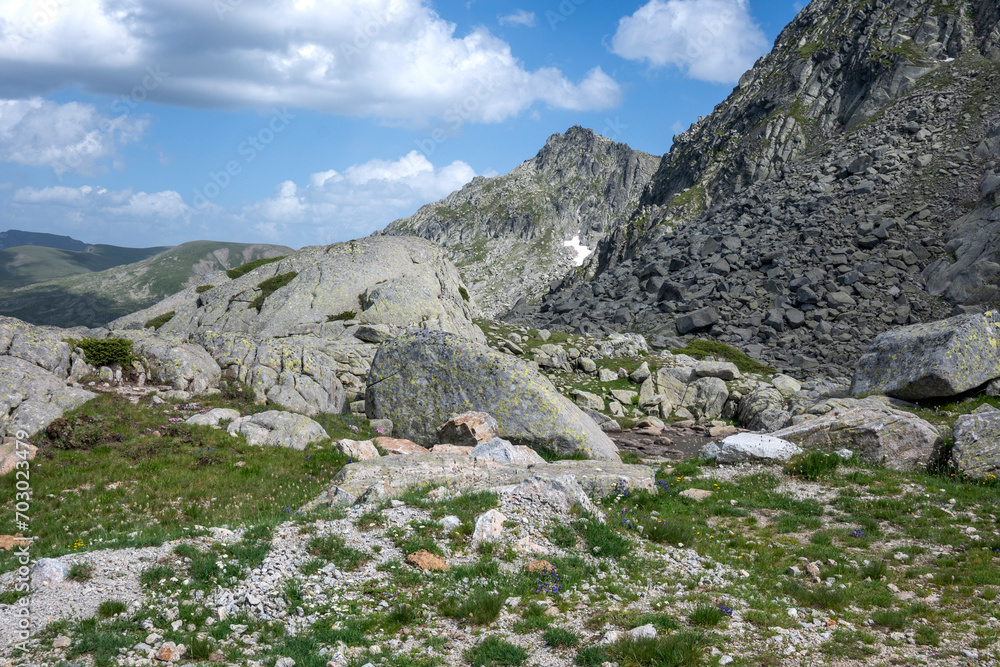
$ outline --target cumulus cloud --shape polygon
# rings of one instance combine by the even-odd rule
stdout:
[[[118,148],[141,138],[148,124],[148,120],[124,114],[114,117],[99,113],[93,105],[74,102],[61,104],[35,97],[28,99],[0,99],[0,162],[5,162],[52,169],[57,173],[73,172],[86,176],[92,176],[102,171],[101,162],[109,158],[114,164],[119,158]]]
[[[125,95],[142,84],[149,67],[159,68],[165,78],[163,84],[143,91],[148,100],[178,105],[217,108],[289,106],[353,116],[372,116],[391,122],[414,123],[440,117],[487,86],[489,90],[468,120],[495,123],[541,102],[558,109],[601,109],[617,105],[622,94],[617,84],[601,71],[575,83],[555,69],[528,70],[513,56],[509,45],[481,27],[461,36],[454,25],[438,16],[424,0],[347,0],[335,3],[312,0],[77,0],[73,2],[0,0],[0,85],[0,96],[25,97],[77,85],[92,93]],[[40,19],[23,6],[39,4],[49,7]],[[514,13],[511,20],[527,21],[530,14]]]
[[[21,187],[0,200],[0,215],[13,227],[45,230],[118,245],[145,246],[179,243],[197,237],[272,242],[296,247],[340,241],[365,236],[400,217],[407,216],[426,203],[443,198],[477,176],[466,162],[458,161],[436,168],[423,154],[413,151],[397,160],[372,160],[339,170],[333,169],[314,173],[302,185],[288,179],[276,185],[272,196],[232,207],[210,202],[199,207],[196,202],[185,202],[181,194],[171,190],[150,193],[128,189],[112,190],[97,186]]]
[[[734,83],[769,47],[766,36],[750,15],[746,0],[651,0],[632,15],[622,18],[611,43],[612,51],[623,58],[648,62],[654,66],[675,66],[691,78],[716,83]]]
[[[503,26],[515,26],[534,27],[536,23],[536,16],[534,12],[530,12],[519,9],[510,14],[500,16],[498,20],[499,24]]]
[[[437,169],[421,152],[413,151],[394,162],[374,159],[365,163],[348,167],[341,172],[330,170],[312,174],[307,185],[301,187],[289,180],[278,185],[273,197],[245,206],[239,215],[260,234],[277,241],[290,236],[303,238],[302,243],[324,243],[368,234],[383,227],[397,217],[408,215],[425,203],[442,198],[466,184],[476,175],[471,166],[459,160]]]

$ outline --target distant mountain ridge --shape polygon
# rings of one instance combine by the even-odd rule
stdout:
[[[0,314],[15,317],[31,323],[64,327],[81,326],[96,327],[116,318],[146,308],[187,287],[202,284],[208,276],[258,259],[276,257],[293,252],[289,247],[265,244],[245,244],[208,241],[194,241],[164,249],[115,249],[119,251],[161,251],[137,261],[118,265],[99,271],[80,271],[47,280],[5,288],[0,294]],[[0,251],[0,277],[4,272],[3,253],[13,253],[36,258],[54,254],[75,252],[38,248],[17,248]],[[113,246],[86,246],[96,255]]]
[[[38,232],[34,232],[12,229],[5,231],[0,231],[0,250],[21,246],[35,246],[74,251],[84,250],[88,244],[70,237]]]

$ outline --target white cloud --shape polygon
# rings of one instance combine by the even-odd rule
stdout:
[[[29,0],[0,0],[0,91],[0,95],[23,97],[79,85],[88,92],[126,96],[138,86],[146,100],[179,105],[216,108],[289,106],[410,124],[441,117],[470,98],[478,99],[477,108],[464,121],[495,122],[524,111],[540,101],[558,109],[600,109],[617,105],[622,92],[608,75],[592,73],[581,82],[572,82],[556,69],[527,70],[505,42],[481,27],[463,35],[456,34],[456,26],[437,15],[425,0],[346,0],[335,2],[297,0],[76,0],[70,2],[50,0],[44,20],[32,25]],[[162,85],[145,85],[148,66],[163,72]]]
[[[98,113],[93,105],[74,102],[61,104],[35,97],[28,99],[0,99],[0,161],[52,169],[59,174],[70,171],[86,176],[92,176],[102,171],[101,162],[106,159],[119,160],[118,148],[141,138],[148,124],[148,120],[123,114],[113,117]]]
[[[290,236],[303,238],[305,243],[323,243],[368,234],[383,227],[397,217],[410,214],[423,204],[442,198],[466,184],[477,174],[466,162],[457,161],[438,169],[421,153],[412,151],[398,160],[388,161],[376,159],[348,167],[341,172],[331,170],[312,174],[308,185],[299,188],[292,180],[277,185],[275,197],[245,206],[239,215],[259,233],[277,242]]]
[[[517,26],[534,27],[536,23],[536,16],[534,12],[530,12],[520,9],[510,14],[499,16],[498,21],[501,26]]]
[[[768,48],[769,44],[763,32],[750,15],[746,0],[651,0],[632,15],[622,18],[612,41],[612,51],[623,58],[649,62],[654,66],[676,66],[691,78],[716,83],[734,83]]]
[[[396,160],[374,160],[337,170],[314,172],[302,186],[288,179],[276,185],[273,196],[228,208],[217,201],[198,206],[185,202],[181,194],[172,190],[150,193],[128,189],[110,190],[100,186],[20,188],[0,199],[0,216],[11,228],[36,229],[85,238],[92,241],[135,247],[182,243],[197,237],[249,242],[272,242],[295,247],[335,242],[368,235],[400,217],[409,215],[425,204],[442,198],[469,182],[477,173],[463,160],[436,168],[424,155],[415,150]]]

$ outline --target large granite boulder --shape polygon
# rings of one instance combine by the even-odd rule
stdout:
[[[964,315],[940,321],[909,326],[886,332],[877,337],[859,361],[851,387],[852,395],[883,394],[910,401],[955,396],[1000,377],[1000,319],[995,311],[984,314]]]
[[[67,411],[79,407],[96,395],[81,388],[70,386],[56,375],[23,359],[2,355],[0,359],[0,436],[15,435],[22,430],[29,436],[41,431]]]
[[[784,398],[778,389],[771,387],[759,387],[741,397],[737,406],[736,417],[742,427],[753,431],[772,432],[792,424],[792,414],[786,410]]]
[[[785,440],[771,436],[751,433],[741,433],[724,438],[716,456],[717,463],[727,464],[758,461],[771,462],[787,461],[796,454],[801,453],[802,449],[796,445]]]
[[[329,436],[320,424],[303,415],[280,411],[268,411],[233,420],[228,427],[228,433],[243,435],[249,444],[260,446],[273,446],[304,450],[310,444],[326,440]]]
[[[896,470],[909,471],[924,469],[930,464],[938,462],[943,442],[937,430],[929,423],[910,413],[895,409],[876,401],[864,401],[851,408],[831,410],[823,415],[777,431],[769,435],[794,443],[808,449],[821,449],[832,452],[847,448],[864,460]]]
[[[179,307],[172,319],[161,327],[160,333],[191,333],[208,331],[238,333],[258,339],[307,333],[327,338],[361,335],[368,337],[374,329],[388,336],[412,327],[448,331],[482,343],[485,339],[481,331],[472,321],[475,305],[464,297],[461,279],[442,248],[421,239],[409,237],[374,237],[325,246],[307,247],[201,294],[196,302]]]
[[[618,460],[617,448],[596,423],[557,391],[550,381],[521,360],[452,334],[432,331],[412,330],[381,346],[372,363],[365,398],[368,418],[386,418],[392,420],[395,434],[424,445],[437,443],[437,427],[453,414],[471,411],[489,412],[497,421],[500,437],[515,444],[564,455],[581,452],[592,458]]]
[[[1000,474],[1000,410],[960,416],[953,427],[954,445],[952,452],[952,459],[956,468],[966,475],[979,478]]]

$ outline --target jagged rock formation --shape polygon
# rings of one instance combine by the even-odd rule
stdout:
[[[80,326],[95,327],[104,325],[111,320],[153,305],[185,288],[204,284],[203,277],[218,271],[237,267],[249,261],[280,256],[293,252],[285,246],[194,241],[164,251],[142,260],[99,271],[69,275],[6,290],[0,299],[0,313],[38,324],[66,327]],[[113,255],[122,256],[129,254],[142,253],[142,249],[119,248]],[[110,246],[90,246],[107,250]]]
[[[734,345],[780,368],[824,368],[828,374],[849,374],[864,345],[890,326],[939,319],[957,303],[986,301],[1000,271],[993,246],[996,182],[995,128],[1000,120],[997,10],[993,2],[943,4],[908,0],[813,1],[780,35],[773,51],[744,76],[739,87],[709,116],[678,137],[643,195],[642,207],[602,243],[587,276],[570,276],[536,307],[521,303],[508,317],[515,321],[586,331],[626,329],[650,333],[655,344],[672,345],[680,333],[712,338]]]
[[[485,314],[492,316],[505,310],[522,298],[529,300],[547,291],[551,283],[574,269],[575,253],[564,244],[577,237],[581,245],[591,249],[632,213],[658,162],[658,158],[600,136],[588,129],[573,127],[564,134],[552,135],[539,153],[507,174],[492,178],[479,177],[443,200],[423,207],[413,216],[393,222],[382,233],[392,235],[416,235],[444,246]]]

